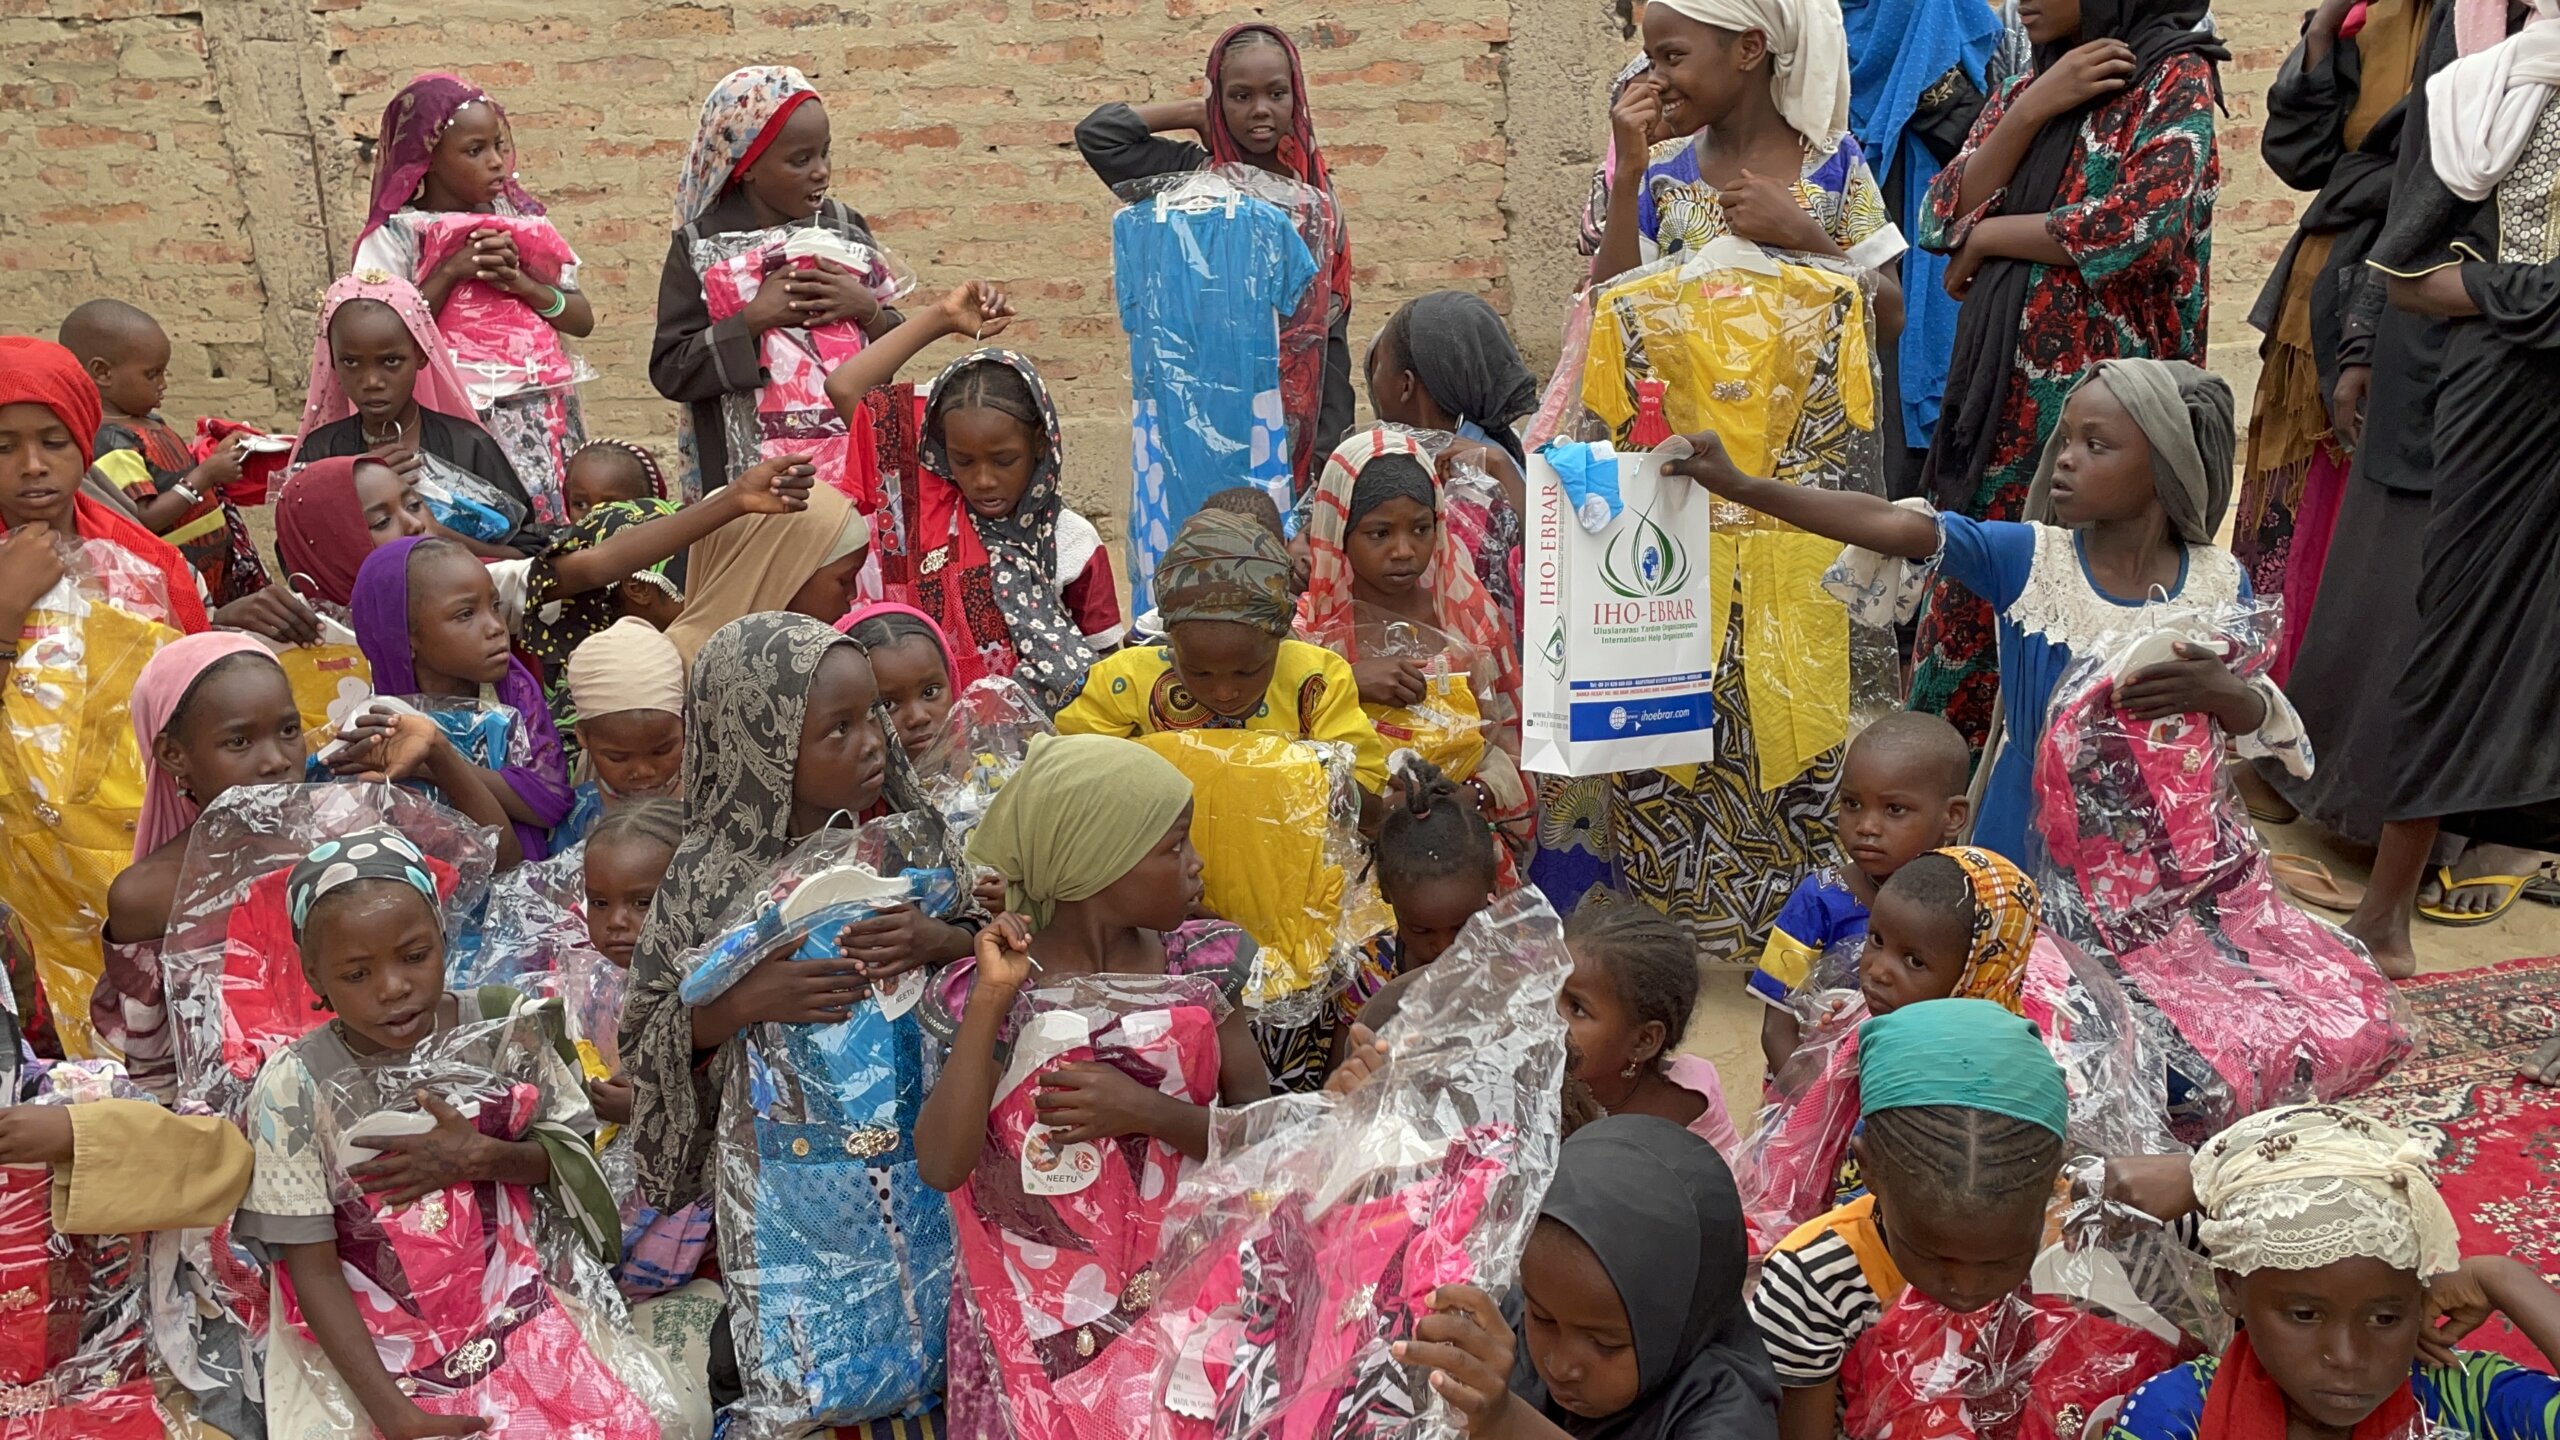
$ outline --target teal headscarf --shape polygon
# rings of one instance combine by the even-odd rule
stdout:
[[[1858,1078],[1862,1118],[1887,1110],[1927,1106],[1955,1106],[2001,1114],[2066,1135],[2069,1105],[2061,1071],[2031,1023],[1993,1002],[1975,999],[1942,999],[1911,1004],[1865,1022],[1859,1029]]]

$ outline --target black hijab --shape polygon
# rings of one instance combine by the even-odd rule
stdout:
[[[1528,369],[1500,317],[1483,298],[1470,292],[1440,291],[1418,297],[1391,319],[1397,355],[1442,409],[1479,427],[1519,465],[1525,467],[1525,450],[1511,422],[1536,410],[1541,395],[1538,377]]]
[[[2023,323],[2031,261],[1995,258],[1981,265],[1960,309],[1941,414],[1921,475],[1922,489],[1942,511],[1968,513],[1992,457]],[[2122,40],[2134,50],[2135,68],[2127,90],[2142,91],[2160,65],[2181,54],[2198,54],[2217,65],[2231,57],[2216,33],[2198,28],[2208,14],[2209,0],[2083,0],[2081,27],[2075,39],[2035,47],[2033,75],[2041,75],[2078,45],[2105,39]],[[2079,146],[2081,127],[2087,117],[2117,96],[2101,95],[2041,127],[1990,216],[2037,215],[2051,211]]]
[[[1540,1214],[1571,1229],[1598,1257],[1626,1307],[1638,1358],[1641,1385],[1636,1402],[1617,1414],[1592,1420],[1555,1407],[1523,1344],[1518,1350],[1511,1391],[1578,1440],[1776,1440],[1779,1385],[1760,1334],[1745,1311],[1743,1290],[1747,1264],[1744,1222],[1736,1186],[1727,1165],[1709,1143],[1670,1121],[1650,1116],[1616,1116],[1591,1123],[1565,1142]]]

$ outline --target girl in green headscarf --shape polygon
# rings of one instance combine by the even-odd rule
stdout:
[[[1190,845],[1191,785],[1174,765],[1133,741],[1096,735],[1037,738],[970,840],[968,858],[1005,876],[1008,909],[981,935],[975,955],[938,975],[922,1014],[952,1047],[914,1133],[919,1176],[952,1196],[960,1263],[952,1319],[951,1433],[956,1437],[1070,1440],[1128,1433],[1119,1420],[1059,1395],[1042,1360],[1051,1339],[1073,1344],[1080,1385],[1111,1373],[1113,1342],[1153,1303],[1156,1248],[1182,1159],[1206,1157],[1211,1104],[1245,1104],[1268,1094],[1268,1076],[1237,1000],[1255,964],[1255,943],[1234,925],[1189,918],[1202,893],[1200,860]],[[1077,1250],[1079,1265],[1020,1272],[1009,1259],[1025,1244]],[[964,1356],[985,1368],[962,1384]]]

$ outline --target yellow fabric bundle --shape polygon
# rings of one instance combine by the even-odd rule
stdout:
[[[285,648],[275,656],[289,682],[302,723],[307,746],[314,754],[334,737],[335,725],[332,712],[344,715],[373,694],[370,666],[356,645],[320,644]]]
[[[1193,785],[1192,843],[1202,858],[1206,904],[1215,914],[1244,928],[1261,946],[1260,962],[1247,993],[1248,1006],[1259,1007],[1309,990],[1330,977],[1350,879],[1334,858],[1331,778],[1322,757],[1310,744],[1261,731],[1200,729],[1151,733],[1137,739],[1180,769]]]
[[[90,1023],[90,999],[100,976],[107,890],[130,861],[143,793],[143,765],[127,707],[142,667],[179,632],[85,597],[71,608],[30,610],[17,659],[0,699],[0,828],[5,828],[5,850],[0,852],[0,901],[18,914],[34,941],[37,971],[66,1054],[74,1059],[103,1055]]]
[[[1362,706],[1389,750],[1411,748],[1453,780],[1463,782],[1472,778],[1482,762],[1486,747],[1485,722],[1470,679],[1461,673],[1428,677],[1424,700],[1409,708],[1367,703]]]

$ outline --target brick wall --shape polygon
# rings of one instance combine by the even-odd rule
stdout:
[[[885,0],[881,3],[535,3],[519,0],[0,0],[0,329],[49,333],[68,307],[96,293],[125,296],[157,314],[176,342],[169,410],[290,424],[305,385],[315,296],[349,251],[365,205],[372,135],[385,100],[416,71],[465,72],[510,106],[525,178],[582,253],[600,328],[582,348],[604,376],[585,391],[590,429],[669,443],[673,412],[649,389],[644,362],[675,174],[706,88],[740,63],[794,63],[821,88],[835,125],[836,187],[934,287],[979,274],[1010,283],[1026,316],[1013,337],[1054,378],[1069,431],[1069,491],[1109,527],[1125,483],[1125,348],[1114,318],[1109,273],[1110,197],[1082,166],[1068,137],[1075,119],[1106,98],[1164,98],[1194,90],[1206,44],[1224,25],[1259,15],[1301,37],[1312,99],[1354,229],[1360,344],[1401,300],[1435,287],[1478,287],[1513,315],[1524,350],[1545,364],[1572,268],[1560,258],[1604,124],[1599,89],[1628,50],[1599,0],[1448,0],[1425,8],[1383,0]],[[2233,0],[2221,17],[2234,49],[2214,297],[2215,357],[2246,396],[2256,347],[2243,319],[2297,205],[2254,159],[2261,98],[2296,24],[2286,0]]]

